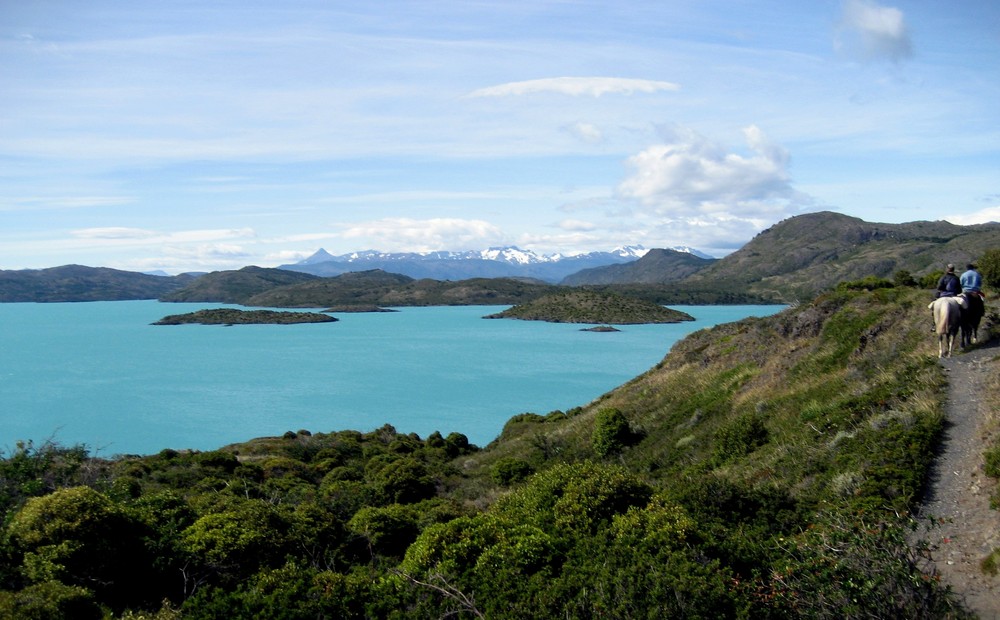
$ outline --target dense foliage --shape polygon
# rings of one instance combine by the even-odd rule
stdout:
[[[678,344],[657,367],[585,407],[546,415],[524,414],[511,418],[498,440],[481,450],[457,432],[419,437],[386,425],[372,432],[312,433],[302,430],[205,452],[164,450],[156,455],[91,459],[84,448],[21,444],[0,460],[0,618],[483,618],[758,618],[963,617],[962,609],[931,575],[922,574],[906,535],[940,434],[943,380],[927,330],[926,291],[881,285],[847,286],[772,317],[746,320],[697,332]]]

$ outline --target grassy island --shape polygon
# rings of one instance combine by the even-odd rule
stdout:
[[[169,325],[192,324],[217,325],[253,324],[288,324],[336,322],[336,318],[325,314],[313,312],[290,312],[266,310],[245,310],[220,308],[195,311],[190,313],[166,316],[152,325]]]
[[[608,293],[585,290],[572,290],[551,294],[513,307],[499,313],[488,315],[483,318],[510,318],[564,323],[627,324],[674,323],[695,319],[688,314],[667,308],[653,302],[631,297]]]

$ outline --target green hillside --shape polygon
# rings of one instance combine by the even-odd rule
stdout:
[[[946,378],[936,360],[937,345],[928,330],[927,291],[907,288],[860,290],[845,287],[777,314],[701,330],[678,342],[659,365],[617,389],[572,411],[516,414],[495,441],[483,448],[471,446],[459,428],[421,438],[386,426],[371,432],[301,430],[199,453],[169,450],[148,457],[91,458],[80,448],[22,444],[0,462],[0,505],[5,515],[0,547],[0,617],[70,617],[161,618],[668,618],[966,618],[959,602],[919,568],[916,554],[905,538],[943,428],[942,403]],[[1000,320],[993,306],[981,332],[985,340]]]
[[[250,266],[237,270],[214,272],[201,276],[183,288],[161,297],[161,301],[174,302],[205,302],[243,304],[253,295],[279,287],[315,280],[316,276],[286,270]]]
[[[481,305],[499,305],[514,304],[541,296],[557,288],[540,282],[505,278],[478,278],[456,281],[443,281],[427,279],[415,280],[406,276],[375,270],[349,273],[269,290],[245,299],[242,303],[255,306],[282,307],[324,307],[336,305],[370,304],[380,306]]]
[[[891,279],[896,271],[905,270],[918,277],[942,270],[947,263],[963,265],[976,259],[989,249],[1000,247],[1000,223],[960,226],[945,221],[892,224],[866,222],[860,219],[829,212],[820,212],[789,218],[763,231],[738,250],[684,280],[685,287],[712,284],[725,289],[735,288],[789,302],[805,301],[843,281],[849,281],[871,276]]]
[[[987,250],[1000,247],[1000,223],[960,226],[944,221],[892,224],[874,223],[832,212],[816,212],[788,218],[761,232],[735,252],[717,260],[705,261],[658,249],[631,263],[587,270],[566,278],[563,283],[579,286],[607,286],[654,289],[657,284],[666,290],[657,296],[665,303],[685,303],[684,298],[695,300],[689,303],[740,303],[739,297],[765,299],[772,303],[795,303],[807,300],[841,282],[873,276],[890,279],[898,272],[905,271],[918,278],[941,272],[947,263],[962,265],[978,258]]]

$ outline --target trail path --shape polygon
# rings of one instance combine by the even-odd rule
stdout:
[[[982,394],[988,378],[997,371],[997,363],[991,361],[1000,354],[996,341],[941,361],[949,382],[946,406],[946,428],[943,444],[932,474],[929,491],[920,512],[921,517],[932,516],[940,521],[940,526],[920,531],[918,535],[930,543],[930,566],[982,620],[1000,620],[1000,578],[983,574],[979,564],[991,551],[1000,547],[1000,511],[990,508],[990,496],[997,483],[983,473],[983,453],[992,438],[986,424],[993,414]]]

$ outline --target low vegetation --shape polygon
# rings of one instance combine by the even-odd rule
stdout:
[[[906,539],[942,429],[943,377],[928,329],[925,289],[858,285],[839,288],[771,317],[749,319],[696,332],[680,341],[658,366],[582,408],[513,417],[490,446],[475,447],[459,432],[418,437],[387,425],[372,432],[312,433],[302,430],[200,453],[164,450],[157,455],[91,459],[85,449],[24,443],[0,461],[0,508],[4,512],[0,551],[0,617],[91,618],[619,618],[962,618],[963,608],[931,575],[923,574]],[[980,331],[987,338],[996,315]]]

